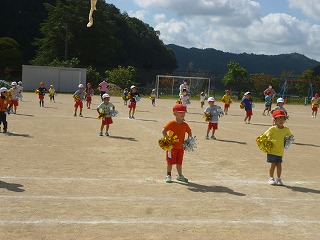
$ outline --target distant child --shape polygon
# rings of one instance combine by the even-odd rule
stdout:
[[[266,116],[265,112],[267,111],[267,113],[268,117],[271,110],[271,106],[272,102],[271,92],[269,91],[267,91],[265,95],[265,103],[264,101],[265,108],[262,114],[264,116]]]
[[[272,115],[275,110],[281,110],[285,112],[286,116],[288,115],[286,109],[282,106],[284,106],[284,99],[282,98],[278,98],[277,100],[277,104],[271,111],[271,113]]]
[[[36,91],[36,92],[39,96],[39,102],[41,108],[41,106],[44,107],[44,97],[48,90],[44,87],[44,82],[40,82],[40,86]]]
[[[180,95],[180,99],[182,103],[182,105],[187,106],[189,103],[190,105],[190,98],[188,94],[188,92],[186,88],[182,89],[182,94]]]
[[[19,81],[18,84],[17,88],[19,89],[19,92],[17,96],[20,102],[21,100],[22,102],[23,96],[23,85],[22,81]]]
[[[55,102],[55,96],[56,92],[54,86],[52,85],[50,85],[50,87],[48,91],[50,100],[51,103],[52,101]]]
[[[82,112],[83,106],[83,102],[85,99],[85,93],[83,84],[79,84],[78,86],[78,90],[75,92],[73,96],[75,103],[74,108],[75,106],[74,116],[77,116],[77,110],[79,106],[80,110],[79,116],[82,117],[83,117]]]
[[[154,90],[153,88],[150,95],[151,102],[152,100],[152,106],[155,106],[156,92],[155,88]]]
[[[246,92],[244,95],[244,96],[241,103],[243,105],[246,112],[246,116],[244,120],[245,124],[250,124],[251,118],[252,114],[253,116],[252,107],[252,103],[251,94],[250,92]]]
[[[173,108],[173,113],[175,117],[175,120],[172,120],[164,126],[162,133],[164,137],[168,136],[169,132],[173,132],[172,137],[176,135],[179,141],[173,144],[173,149],[166,151],[167,173],[167,175],[165,180],[168,184],[172,182],[172,178],[171,174],[173,165],[176,164],[176,167],[178,174],[177,180],[187,183],[188,179],[183,176],[182,171],[182,165],[184,152],[183,145],[185,137],[185,133],[189,134],[188,135],[188,139],[192,137],[192,133],[190,128],[188,124],[184,120],[185,114],[187,111],[186,107],[181,104],[176,104]]]
[[[94,89],[92,87],[91,83],[87,83],[86,87],[87,85],[87,87],[85,91],[86,103],[87,109],[90,109],[92,100],[92,96],[94,95]]]
[[[269,172],[270,177],[268,183],[272,185],[283,185],[281,178],[282,168],[282,159],[284,154],[285,138],[288,137],[293,137],[289,129],[290,128],[285,127],[284,124],[286,120],[286,115],[284,111],[280,110],[275,110],[272,115],[275,120],[276,125],[269,128],[264,134],[269,140],[273,140],[271,150],[267,155],[267,162],[272,164],[271,165]],[[277,170],[277,180],[274,179],[274,174],[276,168]]]
[[[105,115],[102,119],[102,121],[99,136],[103,136],[103,130],[105,125],[106,127],[106,131],[105,135],[108,136],[109,136],[109,132],[108,134],[109,129],[109,125],[113,123],[112,118],[112,114],[115,109],[115,107],[110,101],[110,97],[108,94],[104,94],[102,95],[103,101],[97,108],[97,111],[99,115],[103,114]]]
[[[215,99],[213,97],[209,97],[208,100],[208,102],[209,106],[205,109],[204,113],[209,113],[211,116],[211,118],[208,124],[208,126],[207,133],[205,138],[208,139],[209,139],[209,135],[211,128],[212,130],[211,140],[212,139],[216,139],[215,134],[216,129],[218,129],[218,123],[220,115],[223,114],[222,108],[220,106],[213,104],[215,103]]]
[[[225,94],[222,98],[222,102],[224,103],[224,114],[226,115],[228,114],[228,110],[232,101],[230,94],[230,90],[225,90]]]
[[[207,96],[206,95],[204,92],[201,92],[200,95],[200,104],[202,109],[204,105],[204,103],[205,101]]]
[[[313,96],[311,100],[312,108],[312,118],[316,118],[317,116],[318,107],[319,101],[319,95],[317,92],[314,97]]]
[[[17,83],[13,81],[11,85],[13,87],[9,89],[9,96],[8,96],[10,100],[12,105],[13,105],[13,114],[16,114],[16,112],[18,105],[18,95],[20,91],[17,86]]]
[[[0,100],[0,125],[3,124],[3,133],[7,133],[7,128],[8,126],[6,118],[6,114],[7,108],[8,108],[10,104],[10,100],[7,95],[8,95],[8,89],[4,87],[1,87],[0,90],[1,95]]]
[[[130,88],[130,91],[128,95],[129,103],[128,107],[129,109],[129,119],[135,119],[134,114],[135,114],[136,104],[137,101],[140,100],[140,96],[138,92],[137,91],[136,87],[133,84]]]
[[[127,105],[128,99],[128,95],[129,93],[127,88],[125,88],[123,92],[122,98],[124,102],[124,105]]]

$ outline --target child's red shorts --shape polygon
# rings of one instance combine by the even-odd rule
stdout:
[[[11,102],[13,106],[18,106],[18,99],[12,99]]]
[[[110,117],[106,117],[108,118],[104,118],[102,121],[102,125],[108,125],[113,123],[112,118]]]
[[[92,97],[91,96],[87,96],[86,99],[87,102],[91,102],[92,101]]]
[[[78,107],[83,108],[83,102],[81,101],[76,101],[74,107]]]
[[[179,164],[177,165],[182,165],[184,152],[184,149],[171,149],[173,150],[166,151],[166,161],[168,165]]]
[[[44,99],[44,96],[43,95],[39,95],[39,99],[42,100]]]
[[[225,109],[230,107],[230,104],[224,104],[224,107]]]
[[[133,109],[137,108],[136,107],[136,102],[130,102],[128,106],[128,108]]]
[[[208,129],[215,129],[213,130],[218,129],[218,123],[215,123],[209,122],[208,127]]]
[[[246,116],[252,116],[253,114],[252,109],[248,110],[246,110]]]

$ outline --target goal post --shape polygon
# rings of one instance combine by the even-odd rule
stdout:
[[[183,81],[187,80],[189,88],[189,92],[192,97],[199,95],[202,92],[206,93],[207,97],[209,97],[210,93],[210,88],[211,80],[210,78],[200,77],[188,77],[182,76],[162,75],[157,75],[156,78],[156,88],[155,86],[157,97],[164,95],[179,96],[180,89],[179,88]]]

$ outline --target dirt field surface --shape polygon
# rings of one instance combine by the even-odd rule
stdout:
[[[272,125],[272,117],[262,116],[263,104],[256,104],[251,124],[244,124],[244,111],[239,108],[239,103],[232,104],[228,115],[221,118],[216,133],[217,140],[204,139],[207,127],[199,101],[194,101],[189,105],[186,120],[197,139],[197,149],[193,152],[186,152],[183,167],[184,175],[190,180],[188,184],[175,181],[171,184],[165,183],[166,170],[165,153],[158,145],[164,125],[173,118],[172,110],[175,100],[156,99],[156,106],[152,107],[150,99],[144,98],[137,104],[136,119],[128,119],[128,110],[120,97],[110,97],[119,112],[109,130],[110,136],[98,136],[100,125],[96,108],[101,101],[99,96],[94,96],[92,109],[83,109],[83,117],[73,117],[74,105],[72,95],[57,94],[56,103],[49,102],[47,95],[44,108],[40,107],[35,93],[24,93],[23,101],[19,103],[17,114],[7,116],[9,134],[0,133],[1,155],[0,184],[0,239],[126,239],[131,240],[140,239],[242,239],[282,239],[320,239],[320,144],[319,140],[320,118],[311,118],[311,106],[285,105],[290,117],[287,124],[296,140],[285,153],[282,178],[285,185],[281,187],[267,185],[269,165],[266,161],[266,154],[258,149],[255,139]],[[177,175],[174,167],[173,176]],[[222,106],[219,100],[216,104]]]

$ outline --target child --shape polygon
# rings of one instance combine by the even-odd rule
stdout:
[[[9,96],[8,96],[10,100],[12,105],[13,105],[13,114],[16,114],[16,112],[18,104],[18,95],[20,91],[17,87],[17,83],[16,82],[12,82],[11,86],[13,87],[9,89]]]
[[[6,112],[8,107],[10,103],[10,99],[7,97],[8,91],[8,89],[4,87],[0,88],[1,97],[0,98],[0,124],[3,123],[3,133],[6,133],[7,131],[7,127]],[[11,108],[11,105],[10,106]]]
[[[267,113],[268,117],[271,110],[271,106],[272,102],[271,93],[270,91],[267,91],[265,97],[265,101],[264,106],[265,104],[265,108],[262,114],[264,116],[266,116],[265,111],[267,111]]]
[[[92,87],[91,83],[87,83],[87,87],[85,91],[86,103],[87,109],[90,109],[92,100],[92,96],[94,95],[94,89]]]
[[[287,117],[287,112],[285,108],[283,107],[284,105],[284,100],[283,98],[279,98],[277,99],[277,103],[276,107],[274,107],[271,111],[271,113],[272,115],[275,110],[281,110],[285,112],[285,113]]]
[[[78,90],[75,92],[73,96],[75,101],[75,106],[74,104],[75,109],[74,116],[77,116],[77,110],[79,106],[80,110],[79,116],[82,117],[83,117],[82,112],[83,106],[83,102],[85,99],[85,95],[84,88],[83,84],[79,84],[78,86]]]
[[[113,123],[112,118],[112,114],[115,109],[115,107],[110,101],[110,97],[108,94],[104,94],[102,95],[103,101],[97,108],[97,111],[100,117],[102,114],[105,115],[102,119],[102,121],[99,136],[103,136],[103,129],[105,125],[106,127],[106,131],[105,135],[108,136],[109,136],[109,132],[108,134],[109,129],[109,125]]]
[[[22,81],[19,81],[18,84],[17,88],[19,89],[19,92],[17,96],[19,101],[22,101],[23,97],[23,86]]]
[[[135,113],[137,99],[141,98],[140,97],[139,93],[137,91],[135,86],[133,84],[130,88],[130,91],[128,95],[129,103],[128,107],[129,109],[129,119],[135,119],[134,115]]]
[[[122,98],[124,101],[124,105],[127,105],[128,97],[128,95],[129,93],[127,88],[125,88],[123,92],[123,94]]]
[[[317,116],[318,105],[319,99],[319,95],[317,92],[314,97],[313,96],[311,100],[312,108],[312,118],[316,118]]]
[[[169,131],[172,131],[174,136],[176,135],[179,141],[173,144],[173,149],[166,152],[167,172],[166,180],[165,178],[166,183],[171,183],[172,181],[171,173],[172,169],[172,165],[176,164],[176,167],[178,174],[177,180],[187,183],[188,179],[183,176],[182,171],[182,165],[184,152],[183,145],[185,137],[185,133],[189,134],[188,135],[188,139],[192,137],[192,133],[190,128],[188,124],[184,122],[184,118],[187,111],[186,107],[181,104],[176,104],[173,108],[173,113],[175,117],[175,120],[172,120],[164,126],[162,133],[164,137],[167,137]]]
[[[251,118],[252,114],[253,116],[252,109],[252,103],[251,94],[250,92],[246,92],[244,95],[244,99],[243,97],[241,104],[245,105],[244,106],[244,108],[246,112],[246,116],[244,120],[245,124],[250,124]]]
[[[187,93],[187,89],[185,87],[182,91],[182,95],[181,93],[180,98],[182,105],[186,106],[185,107],[189,104],[190,104],[190,99]]]
[[[152,102],[152,106],[155,106],[156,92],[155,91],[157,90],[153,89],[152,90],[152,91],[150,95],[150,98]]]
[[[285,137],[293,137],[290,131],[284,124],[287,118],[285,112],[282,110],[275,110],[272,115],[275,120],[276,125],[269,128],[264,134],[269,140],[273,140],[271,150],[267,155],[267,162],[272,164],[271,165],[269,172],[270,177],[268,183],[272,185],[279,185],[279,186],[283,185],[281,178],[282,168],[282,159],[284,152],[285,141]],[[275,182],[274,176],[274,172],[277,168],[277,178]]]
[[[53,102],[51,101],[55,102],[55,89],[53,85],[50,85],[50,87],[48,91],[49,93],[50,102]]]
[[[211,128],[212,130],[212,134],[211,139],[216,139],[215,135],[215,130],[218,129],[218,123],[220,115],[224,113],[223,112],[220,106],[215,105],[215,100],[213,97],[209,97],[208,100],[208,104],[210,105],[206,108],[204,112],[206,113],[210,113],[211,117],[210,122],[209,120],[207,132],[205,139],[209,139],[209,135]]]
[[[206,97],[206,94],[203,92],[201,92],[200,95],[200,102],[201,108],[203,108]]]
[[[230,94],[230,90],[225,90],[225,94],[222,98],[222,102],[224,103],[224,114],[226,115],[228,114],[228,110],[232,101],[231,98]]]
[[[39,102],[41,108],[41,106],[44,107],[44,97],[48,90],[44,87],[44,82],[40,82],[40,86],[36,91],[36,92],[39,96]]]

